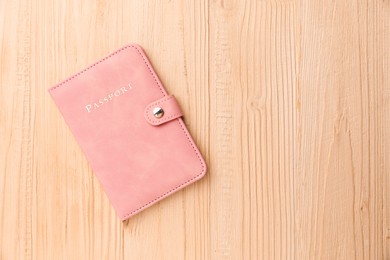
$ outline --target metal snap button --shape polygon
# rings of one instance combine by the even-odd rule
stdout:
[[[164,111],[163,109],[159,107],[155,107],[153,110],[153,114],[156,118],[160,118],[164,115]]]

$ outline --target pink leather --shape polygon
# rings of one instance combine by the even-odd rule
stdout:
[[[173,95],[169,95],[158,100],[150,103],[146,108],[145,111],[145,119],[151,124],[156,126],[172,120],[182,116],[183,114],[174,96]],[[153,108],[156,108],[154,107],[159,107],[163,109],[164,113],[164,115],[160,118],[156,118],[153,114]]]
[[[95,174],[120,218],[124,220],[150,206],[165,197],[201,178],[206,173],[206,164],[188,131],[181,117],[182,113],[174,97],[168,95],[140,46],[136,45],[127,45],[57,85],[49,89],[51,95],[89,162]],[[163,107],[165,113],[161,119],[152,118],[152,111],[155,104]]]

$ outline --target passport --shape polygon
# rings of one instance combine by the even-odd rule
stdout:
[[[207,170],[206,163],[184,123],[183,114],[178,101],[173,95],[168,94],[155,72],[143,49],[138,44],[132,44],[123,47],[60,83],[52,87],[48,90],[62,116],[87,159],[95,175],[120,219],[125,220],[175,192],[198,180],[204,176]]]

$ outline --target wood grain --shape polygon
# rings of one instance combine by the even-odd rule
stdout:
[[[347,1],[267,1],[246,0],[158,1],[113,0],[87,1],[11,0],[0,3],[0,259],[390,259],[390,2],[378,0]],[[203,179],[123,223],[119,221],[81,151],[47,92],[48,88],[107,54],[132,41],[143,46],[168,91],[175,94],[185,114],[185,122],[208,163],[209,172]]]

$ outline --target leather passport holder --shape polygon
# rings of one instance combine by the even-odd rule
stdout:
[[[188,131],[182,119],[183,114],[177,101],[173,95],[169,95],[160,81],[141,47],[137,45],[127,45],[48,90],[74,136],[75,137],[120,219],[124,220],[150,206],[173,193],[201,178],[206,173],[206,164]]]

